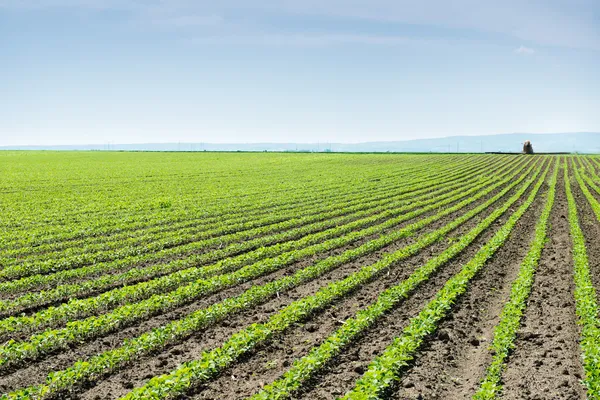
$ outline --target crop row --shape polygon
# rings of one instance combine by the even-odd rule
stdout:
[[[363,335],[365,331],[375,325],[378,319],[395,307],[442,266],[461,252],[469,245],[484,231],[507,211],[522,195],[525,191],[521,191],[491,213],[473,229],[461,237],[457,242],[416,270],[405,280],[381,293],[373,304],[357,312],[356,316],[346,320],[342,326],[318,346],[314,348],[305,356],[295,361],[289,370],[285,372],[281,378],[266,386],[258,393],[250,398],[254,400],[282,399],[289,398],[307,381],[323,368],[332,359],[351,344],[353,340]],[[535,193],[544,181],[545,173],[533,190]]]
[[[531,291],[535,275],[542,252],[547,240],[548,223],[555,199],[556,185],[560,159],[557,159],[557,164],[551,179],[545,206],[535,228],[535,236],[521,265],[517,277],[512,285],[509,300],[504,306],[500,315],[500,320],[494,330],[491,348],[492,360],[486,371],[486,375],[482,381],[480,387],[475,395],[473,400],[490,400],[494,399],[502,387],[500,383],[509,353],[514,347],[514,343],[526,306],[526,301]]]
[[[573,162],[573,169],[575,178],[579,185],[580,189],[588,201],[588,202],[598,221],[600,221],[600,204],[594,196],[589,190],[585,182],[586,182],[594,189],[599,189],[584,172],[580,174],[577,167]]]
[[[91,221],[92,226],[82,228],[81,220],[75,223],[76,230],[68,229],[69,225],[62,225],[57,227],[57,233],[48,237],[50,233],[47,226],[41,227],[39,232],[30,228],[23,234],[19,235],[17,231],[13,229],[11,234],[15,234],[13,248],[21,242],[21,246],[29,246],[79,238],[104,237],[114,233],[130,231],[160,225],[168,225],[178,222],[185,222],[194,219],[202,220],[209,217],[223,217],[231,213],[232,206],[226,203],[220,204],[211,199],[211,209],[207,209],[206,203],[194,198],[196,207],[188,212],[183,213],[179,211],[174,215],[170,211],[166,219],[164,211],[154,217],[146,213],[141,220],[137,221],[126,217],[121,217],[113,223],[113,219],[95,219]],[[321,190],[313,189],[308,193],[283,192],[272,201],[268,201],[270,194],[260,197],[255,201],[250,201],[246,207],[239,204],[234,207],[239,215],[257,208],[268,210],[271,207],[285,204],[293,206],[298,200],[305,201],[306,197],[316,200],[322,197],[322,193],[336,193],[345,188],[354,189],[355,185],[350,182],[339,183],[335,181],[331,188]],[[399,173],[411,177],[413,172],[419,175],[426,176],[423,172],[428,171],[421,166],[404,168]],[[436,172],[448,171],[447,167],[441,164],[432,169]],[[376,186],[376,182],[367,182],[365,189]],[[3,244],[9,240],[8,235],[3,235]],[[107,228],[101,228],[105,223],[111,223]],[[454,163],[449,167],[456,167]],[[248,186],[253,185],[249,181]],[[268,197],[266,203],[264,197]]]
[[[408,366],[411,361],[427,336],[432,334],[437,328],[438,323],[447,315],[455,301],[466,291],[471,280],[483,267],[486,263],[507,240],[518,221],[529,208],[534,201],[543,181],[542,178],[525,201],[510,217],[507,221],[496,233],[457,274],[450,278],[435,296],[416,317],[412,319],[401,335],[393,340],[392,344],[387,347],[382,354],[374,359],[369,365],[368,369],[358,381],[353,389],[342,398],[345,400],[373,399],[378,398],[396,382],[402,369]]]
[[[70,298],[80,297],[86,294],[108,289],[117,285],[130,284],[136,281],[150,279],[180,271],[177,275],[169,278],[169,287],[191,280],[227,272],[262,259],[301,249],[358,229],[393,217],[416,208],[451,198],[455,199],[464,196],[463,191],[472,188],[465,186],[452,192],[436,197],[435,192],[425,200],[412,199],[409,205],[403,202],[397,204],[389,210],[354,221],[356,217],[372,214],[368,211],[345,217],[307,225],[295,230],[234,245],[203,255],[193,256],[183,260],[177,260],[142,268],[134,268],[120,274],[108,274],[99,278],[72,284],[55,286],[48,290],[27,293],[14,299],[0,301],[0,313],[11,314],[17,311]],[[72,270],[50,276],[46,275],[0,284],[2,291],[30,288],[33,284],[48,286],[50,282],[56,282],[59,274],[61,280],[74,277],[76,271]],[[89,276],[96,271],[106,273],[108,269],[94,266],[81,270],[77,277]],[[218,263],[200,268],[195,267],[216,258],[223,258]],[[383,223],[377,230],[386,229],[396,224],[398,219]],[[316,233],[311,233],[331,226],[335,227]],[[241,251],[258,247],[258,249],[245,253]],[[485,183],[480,183],[474,187],[482,187]],[[267,247],[263,246],[276,242],[277,244]],[[240,253],[240,255],[227,258],[228,256]],[[291,240],[302,236],[299,240]],[[136,295],[142,296],[141,292]]]
[[[590,161],[588,157],[577,157],[576,159],[585,172],[589,172],[592,178],[593,179],[589,179],[584,173],[583,175],[588,178],[586,181],[596,192],[600,194],[600,189],[595,182],[600,182],[600,177],[596,174],[595,164]]]
[[[584,236],[580,227],[576,203],[571,188],[567,165],[565,160],[564,179],[568,205],[568,218],[573,246],[573,250],[576,310],[581,328],[581,335],[580,344],[582,351],[583,367],[586,375],[584,381],[590,399],[600,398],[600,321],[598,317],[599,308],[597,302],[596,292],[591,280],[587,253]]]
[[[301,321],[313,313],[374,278],[379,273],[388,268],[395,262],[397,253],[393,253],[343,280],[330,285],[315,294],[293,303],[272,317],[264,324],[255,324],[233,335],[220,348],[204,352],[199,359],[185,363],[168,374],[152,378],[146,385],[131,392],[123,398],[128,400],[141,399],[167,399],[174,398],[185,393],[192,387],[206,380],[250,350],[271,337],[274,333],[281,332],[293,324]],[[292,380],[283,379],[281,385],[272,386],[268,388],[279,389],[270,393],[265,392],[267,398],[286,398],[303,381],[309,378],[313,371],[319,369],[329,358],[335,354],[337,345],[344,346],[405,296],[436,269],[462,250],[469,242],[468,235],[471,241],[514,204],[522,195],[536,178],[537,174],[501,207],[493,213],[452,247],[452,251],[445,252],[415,272],[408,280],[382,293],[375,304],[359,313],[358,317],[345,322],[343,326],[321,346],[293,365]],[[543,182],[543,177],[531,192],[535,194]],[[294,378],[300,379],[298,383],[293,382]]]
[[[110,263],[101,263],[76,269],[61,271],[48,275],[36,275],[8,282],[0,283],[0,292],[12,293],[43,286],[53,286],[75,279],[89,278],[100,274],[109,275],[95,281],[82,283],[88,290],[98,290],[102,287],[107,287],[110,281],[117,284],[130,283],[136,279],[147,279],[157,275],[162,275],[186,268],[193,267],[255,249],[251,254],[242,255],[232,260],[227,260],[223,262],[238,265],[240,261],[247,262],[255,261],[271,253],[263,246],[281,244],[271,250],[278,252],[294,250],[294,243],[282,243],[336,225],[340,231],[344,229],[340,224],[346,223],[361,215],[368,215],[372,211],[357,212],[355,208],[337,210],[343,213],[355,211],[353,215],[336,219],[327,220],[302,226],[293,230],[260,237],[239,243],[235,243],[220,249],[201,254],[194,254],[184,259],[176,259],[164,264],[158,264],[138,269],[130,269],[125,273],[114,275],[114,273],[136,264],[147,264],[151,261],[161,261],[154,256],[143,256],[121,260]],[[434,203],[437,199],[429,196],[428,200],[420,201],[417,197],[407,202],[391,203],[392,208],[387,212],[355,222],[351,227],[356,228],[419,206]],[[48,291],[44,292],[30,293],[31,299],[35,298],[55,301],[59,292],[64,296],[70,296],[75,293],[78,283],[68,289],[64,287],[56,287],[51,291],[56,294],[51,296]],[[323,239],[331,236],[332,231],[326,231],[300,240],[307,242],[311,241],[315,237]],[[456,193],[457,191],[439,196],[438,199],[444,199]],[[14,302],[12,308],[24,307],[25,303]],[[5,309],[6,303],[1,303],[0,309]],[[443,188],[433,193],[444,193]],[[194,245],[200,247],[202,243]],[[188,248],[195,246],[189,244]],[[309,222],[307,217],[304,222]]]
[[[27,396],[34,398],[41,398],[70,388],[77,384],[99,379],[104,374],[112,372],[143,355],[159,350],[168,344],[182,339],[216,321],[223,319],[235,312],[252,307],[272,297],[276,294],[318,277],[337,266],[369,253],[374,245],[362,246],[339,255],[330,257],[293,274],[260,286],[254,286],[242,294],[193,313],[179,320],[146,333],[136,338],[127,341],[120,347],[77,363],[69,369],[49,375],[46,384],[29,388],[10,394],[7,398],[23,398]],[[344,280],[321,289],[318,293],[328,293],[334,297],[312,296],[291,304],[302,307],[313,304],[317,300],[333,301],[336,297],[334,291],[326,291],[331,288],[349,290],[372,278],[399,260],[419,252],[422,248],[431,244],[487,208],[513,187],[509,187],[493,198],[443,227],[418,239],[415,243],[383,257],[390,264],[379,263],[374,266],[364,267]],[[424,223],[420,222],[406,227],[401,230],[406,236],[415,231]],[[535,177],[529,180],[519,191],[519,197],[528,187]],[[236,335],[239,337],[256,324]],[[525,178],[526,174],[520,177],[519,182]],[[383,237],[373,242],[382,242]],[[275,328],[282,323],[274,323]],[[228,343],[238,342],[234,339]]]
[[[124,304],[111,312],[77,321],[69,322],[65,328],[54,330],[47,330],[31,337],[29,341],[23,342],[10,341],[0,348],[0,366],[10,365],[28,359],[34,359],[42,355],[67,346],[71,343],[84,341],[116,331],[128,325],[165,311],[178,307],[195,299],[275,271],[283,266],[298,260],[350,242],[364,231],[358,231],[341,238],[334,239],[271,259],[267,259],[228,274],[219,275],[209,279],[200,279],[166,294],[158,294],[171,288],[169,278],[180,284],[176,276],[113,290],[95,298],[75,300],[57,307],[44,310],[32,316],[12,317],[3,320],[4,333],[20,331],[42,325],[52,325],[65,320],[71,320],[116,305]],[[407,227],[366,243],[358,248],[345,252],[346,258],[342,257],[337,259],[336,265],[370,253],[414,233],[418,229],[453,212],[458,210],[493,190],[496,184],[474,196],[433,216],[426,218]],[[406,220],[423,213],[428,207],[398,217]],[[366,230],[371,234],[375,233],[376,226]],[[129,303],[139,298],[146,299],[135,303]]]
[[[441,180],[437,179],[428,185],[421,181],[418,186],[414,184],[405,186],[403,190],[387,187],[368,192],[366,196],[341,196],[330,202],[323,199],[317,208],[312,204],[294,209],[287,213],[269,214],[260,218],[253,214],[245,215],[232,220],[224,219],[207,227],[194,226],[186,229],[178,230],[166,235],[154,233],[141,237],[126,239],[117,239],[102,243],[107,249],[94,251],[93,246],[85,246],[66,255],[58,256],[54,253],[46,254],[0,271],[0,278],[7,276],[15,276],[20,270],[20,276],[24,276],[22,271],[42,272],[75,268],[80,266],[161,251],[201,240],[213,239],[213,243],[221,244],[256,236],[263,233],[267,227],[272,227],[267,232],[298,226],[317,220],[322,220],[345,214],[352,204],[356,210],[364,209],[375,205],[384,205],[396,199],[412,197],[427,192],[428,188],[452,181],[457,175]],[[219,240],[222,235],[232,235]],[[302,218],[296,217],[302,214]]]

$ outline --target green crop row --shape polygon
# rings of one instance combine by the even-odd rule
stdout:
[[[353,185],[362,175],[358,174],[359,178],[342,179],[331,177],[332,187],[327,188],[327,181],[321,184],[325,188],[311,188],[310,192],[300,191],[286,191],[279,189],[273,192],[278,192],[273,203],[263,200],[272,196],[271,192],[263,193],[257,200],[249,201],[247,206],[231,203],[232,198],[239,204],[239,199],[244,197],[243,192],[236,196],[234,191],[229,191],[223,200],[229,199],[229,202],[220,202],[208,192],[210,202],[203,201],[195,196],[193,197],[195,208],[189,211],[182,210],[178,207],[175,214],[171,212],[160,212],[154,217],[147,212],[141,214],[141,219],[137,220],[122,216],[117,219],[111,218],[91,218],[92,226],[86,227],[80,219],[81,207],[75,207],[78,216],[72,224],[78,229],[68,229],[69,224],[61,224],[56,227],[57,234],[53,235],[47,230],[51,229],[45,223],[39,231],[29,228],[21,233],[14,228],[7,231],[7,235],[2,235],[3,243],[8,244],[9,239],[13,234],[16,241],[11,247],[21,242],[21,246],[37,246],[58,241],[103,236],[107,236],[115,232],[119,232],[159,225],[167,225],[196,218],[204,218],[212,216],[224,216],[232,212],[232,207],[241,212],[259,208],[265,209],[269,208],[269,204],[278,205],[282,202],[292,205],[298,201],[315,194],[314,199],[321,197],[317,194],[322,191],[333,193],[349,188],[353,189],[357,185]],[[399,176],[411,176],[411,171],[427,176],[421,173],[427,170],[426,165],[408,166],[400,164],[400,169],[394,172],[402,174]],[[448,172],[448,168],[438,162],[431,165],[436,173]],[[258,186],[251,181],[246,181],[243,187],[245,192],[251,192],[253,187]],[[107,199],[112,209],[114,200],[113,193]],[[366,187],[375,186],[376,182],[367,181]],[[47,222],[54,222],[57,218],[48,218]],[[97,199],[100,204],[104,203],[103,199]],[[452,166],[460,165],[452,162]],[[109,223],[107,228],[101,227]],[[377,175],[381,179],[381,172]],[[374,173],[370,170],[369,175]],[[264,191],[263,187],[260,192]],[[40,219],[39,215],[36,219]]]
[[[227,287],[231,287],[274,271],[296,260],[323,252],[328,249],[340,247],[351,242],[364,235],[366,231],[370,235],[384,230],[379,227],[372,227],[362,231],[354,232],[344,237],[330,240],[298,251],[292,252],[245,267],[235,272],[217,276],[207,280],[201,279],[166,294],[154,294],[143,301],[123,305],[109,313],[94,317],[68,323],[65,328],[57,330],[47,330],[31,337],[29,341],[23,342],[10,341],[0,348],[0,366],[7,366],[24,360],[31,359],[66,346],[72,343],[86,340],[113,332],[129,324],[182,305],[198,297],[212,293]],[[443,211],[412,224],[405,228],[369,242],[356,249],[350,250],[345,253],[350,255],[350,260],[377,250],[413,233],[417,230],[451,213],[460,209],[495,189],[500,183],[488,187],[483,191]],[[93,298],[73,301],[56,308],[46,310],[47,318],[66,318],[71,319],[86,312],[86,308],[96,310],[101,302]],[[111,302],[119,304],[120,300],[132,302],[139,293],[152,294],[152,289],[161,290],[159,285],[148,283],[149,289],[144,293],[141,289],[143,284],[125,287],[101,296],[102,302]],[[7,319],[5,328],[9,331],[18,331],[34,323],[35,319],[15,317]],[[448,199],[434,205],[399,216],[396,220],[407,220],[452,201]],[[46,323],[52,324],[52,320],[44,319]],[[463,195],[468,195],[470,191],[465,191]],[[169,281],[161,280],[163,284]]]
[[[331,203],[336,204],[348,199],[355,203],[377,199],[375,195],[381,193],[395,193],[390,190],[395,190],[397,194],[409,192],[401,189],[419,182],[423,187],[450,182],[464,171],[476,172],[486,165],[483,161],[458,169],[451,174],[445,174],[442,180],[434,173],[424,171],[409,181],[401,184],[394,180],[385,185],[379,183],[373,187],[362,187],[357,190],[348,191],[341,195],[337,195],[323,204],[327,196],[310,194],[309,198],[296,199],[289,205],[290,198],[286,200],[286,205],[275,208],[259,207],[249,210],[236,211],[235,213],[214,217],[200,216],[201,220],[187,214],[184,221],[176,223],[171,222],[165,226],[158,226],[139,231],[142,235],[133,236],[129,230],[118,234],[101,236],[92,242],[89,237],[68,242],[57,242],[39,246],[32,249],[36,261],[47,259],[58,255],[73,256],[84,253],[88,254],[92,251],[107,250],[124,245],[145,244],[157,237],[164,237],[165,232],[180,235],[188,231],[192,232],[210,230],[216,222],[229,228],[229,233],[234,231],[227,225],[233,225],[251,221],[256,223],[256,218],[260,216],[281,215],[281,211],[293,215],[303,213],[307,210],[314,214],[318,212],[326,206],[332,207]],[[22,249],[16,249],[11,251],[0,252],[0,257],[14,257],[14,263],[23,262]],[[337,192],[339,189],[332,192],[329,196]],[[28,257],[27,262],[33,261]],[[362,196],[356,195],[364,192]],[[379,199],[385,198],[380,195]]]
[[[599,222],[600,220],[600,204],[596,198],[592,194],[584,182],[584,180],[593,188],[598,189],[597,187],[585,173],[580,174],[576,164],[573,161],[573,167],[574,175],[577,181],[582,192],[586,198],[596,217]]]
[[[245,221],[235,224],[225,220],[213,225],[212,229],[196,234],[186,235],[184,231],[176,231],[174,235],[140,246],[121,240],[115,241],[115,246],[119,246],[118,250],[105,251],[94,253],[86,253],[73,256],[51,258],[44,261],[27,262],[11,266],[6,266],[0,273],[0,280],[16,279],[32,275],[71,269],[81,266],[130,257],[140,258],[145,254],[158,254],[162,257],[167,257],[191,251],[203,251],[237,241],[245,240],[269,233],[276,232],[304,225],[311,222],[323,220],[347,214],[355,210],[360,210],[376,206],[384,206],[397,199],[405,199],[428,191],[420,185],[410,185],[404,190],[396,192],[384,191],[382,195],[366,202],[365,199],[352,200],[349,205],[346,198],[341,198],[328,207],[296,210],[291,214],[269,215],[261,219],[256,219],[251,216],[245,217]],[[452,183],[453,187],[459,183]],[[346,207],[339,207],[342,203]],[[464,182],[464,178],[459,181]]]
[[[573,246],[574,273],[576,310],[581,328],[581,335],[580,344],[583,354],[583,366],[586,375],[584,381],[587,388],[588,398],[593,399],[600,398],[600,321],[598,317],[599,310],[597,302],[596,292],[591,279],[584,235],[580,227],[576,203],[571,188],[567,164],[565,160],[564,178],[568,204],[568,218]]]
[[[493,400],[502,388],[500,381],[510,352],[514,347],[514,343],[526,305],[526,301],[530,294],[538,264],[544,247],[548,237],[547,235],[548,223],[553,206],[555,197],[557,177],[559,169],[559,158],[556,164],[551,180],[545,206],[535,228],[535,235],[527,254],[520,267],[518,275],[512,285],[509,300],[505,305],[500,315],[500,320],[495,328],[491,347],[492,355],[492,360],[486,371],[486,375],[473,399],[478,400]]]
[[[386,290],[379,295],[376,302],[364,309],[357,312],[356,316],[345,321],[342,326],[318,346],[314,348],[305,356],[295,361],[289,370],[285,372],[281,378],[266,386],[258,393],[250,398],[253,400],[282,399],[290,398],[306,381],[310,379],[354,340],[375,324],[384,314],[394,308],[413,291],[443,265],[461,252],[502,215],[521,197],[524,191],[520,191],[489,215],[474,228],[463,236],[454,244],[419,268],[401,283]],[[544,181],[545,173],[533,190],[537,191]],[[556,172],[553,178],[555,184],[556,178]]]
[[[399,372],[408,365],[427,336],[435,332],[438,324],[449,312],[453,304],[467,289],[469,282],[495,253],[506,241],[518,221],[529,208],[534,201],[543,181],[541,180],[525,201],[496,233],[457,274],[453,276],[415,318],[411,319],[409,324],[384,352],[373,360],[366,371],[350,392],[343,397],[344,400],[378,399],[398,378]]]
[[[122,274],[109,274],[96,279],[87,280],[76,284],[56,286],[49,290],[28,293],[15,299],[0,301],[0,313],[6,314],[28,308],[79,296],[96,291],[131,282],[136,279],[146,279],[179,271],[177,280],[169,278],[171,287],[190,280],[202,278],[219,273],[224,273],[247,264],[312,245],[398,215],[413,209],[453,197],[464,192],[477,184],[481,187],[490,182],[475,182],[471,185],[459,184],[454,191],[438,196],[445,188],[426,194],[427,200],[412,199],[402,202],[392,203],[387,211],[377,208],[378,214],[370,216],[375,210],[361,211],[341,218],[305,225],[295,230],[264,237],[229,246],[223,249],[203,255],[193,256],[185,259],[138,269],[134,268]],[[0,291],[30,288],[33,284],[49,286],[49,282],[55,283],[58,275],[73,277],[75,271],[70,271],[49,276],[45,275],[29,279],[0,284]],[[92,275],[96,270],[106,274],[110,270],[103,266],[94,266],[83,270],[75,276],[80,278]],[[216,258],[224,258],[216,264],[200,268],[194,266]],[[258,247],[258,249],[241,255],[243,251]],[[366,215],[368,217],[352,222],[354,219]],[[333,226],[334,228],[318,233],[314,233]],[[384,223],[383,227],[389,227],[389,223]],[[226,258],[235,254],[241,254],[234,257]],[[263,247],[272,243],[277,245]],[[141,298],[143,292],[136,294]],[[301,236],[300,240],[291,240]],[[185,267],[192,267],[182,271]]]
[[[254,286],[242,294],[193,313],[184,318],[125,342],[121,347],[77,363],[69,369],[53,373],[48,376],[46,384],[23,389],[5,396],[6,399],[43,398],[67,390],[75,385],[98,379],[104,374],[117,370],[141,355],[156,351],[173,342],[182,339],[216,321],[225,318],[235,312],[252,307],[272,297],[276,294],[318,277],[336,267],[369,252],[369,247],[361,247],[321,261],[294,274],[260,286]],[[319,301],[330,302],[380,273],[397,261],[419,252],[422,248],[431,244],[487,208],[514,187],[512,184],[495,197],[436,231],[419,238],[415,243],[393,253],[384,256],[387,264],[381,263],[364,267],[344,280],[329,285],[319,291],[320,295],[311,296],[293,303],[289,312],[300,313],[305,309],[307,313],[312,312],[306,307],[317,306]],[[241,343],[237,338],[245,341],[244,333],[252,329],[253,325],[233,338],[228,343]],[[534,180],[535,176],[520,188],[519,194],[525,191]],[[271,320],[273,327],[282,327],[282,320]],[[527,174],[520,176],[519,181],[524,179]],[[404,231],[417,228],[409,226]],[[242,344],[240,348],[248,348]]]
[[[226,175],[215,175],[219,189],[226,189],[217,191],[219,195],[215,197],[212,191],[199,191],[198,180],[192,184],[192,191],[185,193],[199,200],[210,200],[220,204],[213,204],[210,210],[216,210],[220,208],[221,202],[229,202],[228,206],[235,204],[241,207],[254,205],[256,197],[269,197],[274,194],[278,197],[290,188],[279,187],[274,190],[269,190],[259,186],[252,186],[252,180],[245,180],[248,184],[237,188],[242,190],[237,192],[233,191],[239,183],[229,178],[239,178],[241,174],[237,171],[231,171]],[[312,175],[304,168],[296,172],[305,173],[311,180],[318,179],[319,185],[315,187],[313,192],[326,191],[336,188],[342,188],[350,182],[368,182],[368,176],[377,176],[377,179],[396,176],[399,172],[404,173],[419,172],[420,167],[436,167],[440,161],[432,158],[423,160],[423,165],[412,165],[404,160],[396,166],[399,168],[385,169],[385,165],[379,166],[375,165],[364,175],[359,175],[358,179],[342,180],[337,175],[323,174],[321,170],[317,175]],[[87,204],[68,211],[67,215],[74,214],[78,217],[82,215],[93,217],[89,221],[97,221],[114,214],[114,206],[107,210],[102,208],[100,204]],[[120,202],[117,199],[118,209],[125,212],[117,216],[121,218],[129,218],[135,215],[138,219],[148,217],[152,220],[154,209],[146,207],[131,207],[131,202]],[[43,217],[63,226],[69,226],[64,213],[45,213]],[[280,171],[254,169],[261,174],[262,181],[270,182],[269,175],[276,179],[277,174],[281,176]],[[110,201],[115,202],[115,196],[122,196],[129,197],[127,192],[120,191],[120,187],[113,187],[110,191]],[[185,211],[190,207],[194,212],[198,208],[192,203],[182,203],[178,210]],[[33,203],[37,203],[36,197],[29,197],[21,204],[26,205],[28,200]],[[446,160],[451,163],[456,163],[457,157],[450,157]],[[176,176],[167,177],[167,183],[171,183],[170,180],[181,178]],[[240,197],[250,201],[246,204],[239,203]],[[158,184],[165,184],[164,176],[158,180]],[[39,218],[28,218],[32,222],[39,223]],[[82,221],[78,219],[71,222],[80,226]],[[30,224],[22,227],[28,230],[33,228]],[[110,185],[114,180],[102,182],[106,185]],[[232,191],[236,195],[235,202],[231,197]],[[45,201],[55,200],[51,197],[46,196]],[[134,224],[138,221],[131,219],[127,222]],[[26,219],[19,215],[21,224]],[[163,218],[164,214],[159,213],[158,217]],[[88,205],[93,206],[93,211],[89,209]],[[42,194],[49,191],[47,187]],[[94,228],[102,225],[94,224]],[[106,200],[101,196],[99,200]],[[52,211],[52,206],[47,208]],[[158,171],[163,174],[166,171]],[[129,179],[128,184],[133,183]]]
[[[131,392],[122,398],[127,400],[142,399],[167,399],[174,398],[185,393],[192,387],[206,380],[250,350],[271,337],[274,333],[281,332],[294,323],[301,321],[316,311],[323,308],[336,299],[364,284],[399,260],[408,257],[407,253],[397,252],[386,256],[376,263],[363,269],[341,281],[331,284],[314,295],[295,302],[270,318],[268,322],[261,324],[255,324],[233,335],[220,348],[204,352],[198,360],[187,362],[168,374],[152,378],[146,385]],[[335,345],[353,336],[353,328],[361,330],[361,323],[369,325],[386,309],[390,309],[395,301],[387,290],[375,307],[369,307],[361,316],[360,323],[355,319],[346,322],[341,329],[345,335],[336,336],[330,344]],[[537,174],[494,214],[494,218],[486,218],[486,228],[518,200],[536,178]],[[295,364],[297,373],[301,374],[311,368],[318,368],[320,360],[314,360],[316,364],[306,363],[307,359],[304,359],[305,363]],[[445,257],[441,257],[438,261],[446,262],[451,255],[446,253]],[[399,289],[397,301],[402,297],[402,289]],[[274,393],[274,398],[280,398],[278,393]],[[429,274],[425,273],[421,279],[425,279]],[[327,355],[325,350],[321,355]],[[413,278],[417,282],[420,278]],[[458,248],[458,244],[452,247]]]
[[[588,164],[588,165],[593,176],[595,181],[600,183],[600,178],[597,171],[600,167],[600,160],[596,157],[592,157],[586,156],[584,158]]]

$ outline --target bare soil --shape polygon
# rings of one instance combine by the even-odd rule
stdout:
[[[507,400],[576,399],[585,399],[585,392],[580,380],[583,376],[580,358],[580,349],[578,344],[579,332],[575,311],[573,271],[573,265],[571,249],[572,243],[569,233],[567,203],[562,174],[559,174],[555,204],[552,213],[549,234],[550,239],[544,248],[521,328],[518,333],[515,350],[509,360],[504,378],[504,390],[502,398]]]
[[[544,204],[545,185],[531,208],[523,215],[508,240],[473,280],[450,314],[421,348],[414,362],[402,372],[401,380],[386,396],[391,399],[469,399],[474,394],[491,358],[489,344],[501,310],[508,298],[510,288],[533,237],[535,225]],[[585,399],[585,392],[579,380],[583,378],[573,295],[571,247],[567,217],[567,205],[562,178],[559,173],[557,196],[551,218],[548,243],[545,247],[520,331],[503,380],[502,399]],[[281,376],[297,358],[304,356],[359,310],[374,302],[382,291],[404,280],[417,268],[449,247],[453,240],[469,231],[487,215],[486,211],[418,254],[398,263],[372,281],[250,352],[212,380],[190,391],[184,398],[230,400],[246,398]],[[119,371],[103,376],[99,381],[60,395],[60,399],[108,400],[118,398],[147,382],[151,377],[167,373],[187,361],[197,359],[203,352],[218,347],[234,333],[253,323],[266,321],[274,314],[297,299],[314,294],[321,288],[379,260],[382,256],[415,242],[420,235],[438,229],[497,193],[495,191],[483,199],[426,227],[416,235],[337,268],[317,279],[280,294],[259,305],[214,324],[182,341],[171,344],[159,352],[142,357]],[[329,363],[292,398],[334,399],[351,389],[375,356],[379,355],[434,296],[450,277],[457,273],[494,234],[526,198],[528,191],[513,207],[460,254],[440,268],[433,276]],[[9,392],[19,388],[43,382],[50,372],[67,368],[77,361],[119,346],[123,341],[186,316],[195,311],[237,295],[250,288],[291,274],[326,257],[357,247],[379,235],[374,235],[344,247],[302,260],[268,275],[196,300],[179,308],[154,316],[115,333],[80,344],[8,371],[0,371],[0,392]],[[594,284],[600,285],[600,226],[573,178],[573,187],[588,248]],[[512,194],[514,189],[491,207],[498,207]],[[408,221],[393,229],[399,229],[414,221]],[[423,218],[438,211],[433,211],[417,218]]]

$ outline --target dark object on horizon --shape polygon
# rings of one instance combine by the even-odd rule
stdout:
[[[534,153],[532,145],[530,141],[528,140],[526,140],[523,144],[523,153],[526,154],[532,154]]]

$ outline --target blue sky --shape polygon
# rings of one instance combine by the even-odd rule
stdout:
[[[253,0],[163,0],[0,0],[0,145],[171,142],[355,142],[518,132],[600,131],[600,2],[596,0],[495,1],[477,0]]]

